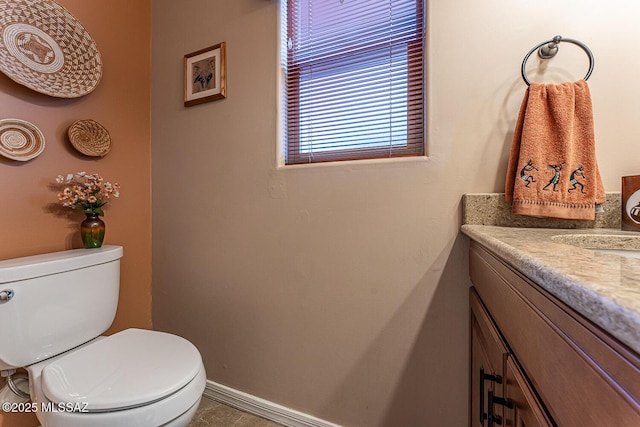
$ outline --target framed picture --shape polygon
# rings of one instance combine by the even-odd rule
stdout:
[[[202,103],[225,98],[226,94],[226,46],[223,41],[222,43],[188,54],[184,56],[184,106],[187,107]]]

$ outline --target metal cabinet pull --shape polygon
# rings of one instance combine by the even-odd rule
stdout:
[[[494,382],[498,384],[502,384],[502,377],[499,375],[490,374],[486,374],[481,366],[479,374],[479,392],[480,390],[479,399],[480,399],[479,406],[479,412],[480,424],[484,426],[484,420],[487,419],[487,415],[484,411],[484,382],[488,380]],[[492,411],[490,408],[489,410],[490,414]]]
[[[513,406],[512,399],[495,396],[492,388],[489,388],[488,393],[488,427],[493,427],[494,423],[498,425],[502,425],[502,416],[493,414],[493,405],[497,404],[505,406],[508,408],[512,408]]]

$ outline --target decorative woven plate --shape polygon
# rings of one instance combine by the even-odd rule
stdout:
[[[102,125],[95,121],[90,119],[75,121],[68,130],[68,134],[71,144],[80,152],[88,156],[104,156],[109,152],[111,144],[111,139],[109,133]]]
[[[20,161],[26,161],[36,157],[41,154],[45,147],[45,138],[41,131],[33,124],[19,119],[4,119],[0,121],[0,154],[10,159]]]
[[[76,98],[93,91],[99,82],[102,74],[102,63],[100,54],[94,41],[81,24],[65,9],[52,0],[0,0],[0,70],[16,82],[41,93],[60,98]]]

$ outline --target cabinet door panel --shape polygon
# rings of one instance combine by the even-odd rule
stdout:
[[[486,416],[488,412],[487,401],[487,392],[491,387],[497,395],[503,395],[503,374],[504,366],[507,355],[507,349],[473,289],[470,290],[470,298],[471,313],[470,318],[471,323],[470,352],[471,367],[470,378],[470,427],[487,426]],[[496,405],[493,413],[503,418],[502,408]]]
[[[505,409],[505,426],[510,427],[550,427],[554,425],[550,420],[529,385],[527,381],[511,356],[507,361],[505,377],[505,396],[512,401],[512,407]]]

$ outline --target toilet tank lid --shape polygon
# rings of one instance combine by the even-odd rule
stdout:
[[[109,262],[119,259],[123,256],[123,246],[107,245],[100,248],[90,249],[76,249],[37,255],[5,260],[0,261],[0,284],[4,284],[63,272],[78,269]]]

